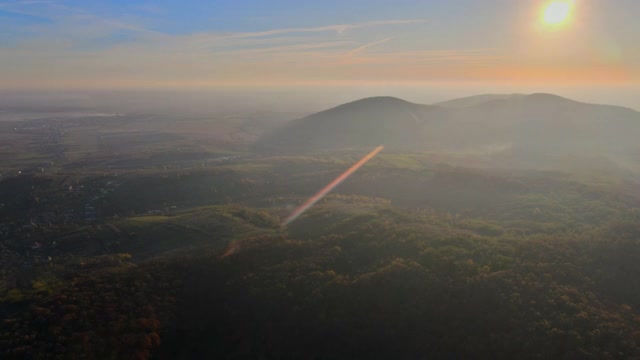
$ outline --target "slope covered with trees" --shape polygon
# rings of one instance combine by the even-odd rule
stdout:
[[[640,194],[636,180],[614,175],[504,169],[475,169],[450,165],[448,157],[432,153],[385,150],[338,187],[334,192],[284,229],[279,223],[296,207],[362,157],[364,149],[292,156],[246,156],[206,166],[146,169],[116,173],[63,173],[23,175],[0,180],[1,207],[0,357],[4,359],[45,358],[189,359],[194,358],[284,359],[421,358],[627,359],[639,357],[640,257]]]
[[[260,138],[254,147],[255,152],[299,154],[350,148],[374,147],[383,144],[389,149],[416,151],[461,152],[493,158],[491,166],[506,167],[514,165],[531,168],[558,168],[571,165],[576,161],[594,164],[594,160],[612,162],[624,167],[630,166],[637,170],[640,151],[637,140],[640,136],[640,113],[624,107],[583,103],[550,94],[532,94],[528,95],[481,95],[428,106],[411,103],[395,98],[382,97],[368,98],[346,104],[291,122]]]

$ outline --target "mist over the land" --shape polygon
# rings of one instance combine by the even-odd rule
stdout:
[[[550,94],[508,94],[504,95],[480,95],[427,105],[413,103],[394,97],[375,97],[358,100],[290,122],[259,138],[253,149],[259,152],[293,154],[305,154],[386,145],[387,151],[439,153],[467,157],[477,167],[549,169],[562,170],[637,171],[640,159],[640,147],[636,141],[640,136],[640,113],[628,108],[614,106],[583,103]]]
[[[58,91],[5,92],[0,99],[0,121],[11,122],[27,120],[101,118],[129,119],[126,125],[134,129],[164,133],[195,133],[194,121],[208,126],[198,136],[210,135],[211,145],[219,146],[216,141],[233,133],[235,145],[259,153],[285,152],[291,154],[305,154],[321,151],[335,151],[386,144],[388,151],[412,151],[437,153],[451,162],[473,167],[568,170],[589,169],[596,171],[636,172],[640,160],[638,113],[632,109],[611,105],[631,103],[623,97],[614,97],[612,104],[605,101],[613,96],[607,88],[563,88],[563,94],[575,94],[575,98],[541,94],[505,93],[473,94],[469,96],[451,96],[447,94],[466,94],[483,86],[410,87],[406,86],[368,87],[245,88],[233,87],[222,90]],[[592,99],[605,94],[609,95],[597,100]]]
[[[68,109],[85,109],[118,112],[170,112],[190,114],[239,113],[270,111],[307,115],[362,98],[378,96],[393,96],[412,102],[423,104],[431,104],[448,100],[481,94],[544,93],[551,93],[579,101],[598,104],[608,104],[640,109],[640,102],[635,94],[640,92],[640,88],[636,86],[564,86],[514,86],[485,84],[383,85],[328,86],[235,86],[215,88],[190,89],[90,90],[0,90],[0,106],[3,112],[40,110],[61,111]]]
[[[640,356],[638,336],[640,229],[640,114],[621,99],[609,103],[606,96],[530,91],[478,92],[449,88],[362,88],[196,91],[110,91],[13,93],[0,96],[0,318],[0,358],[38,358],[40,354],[97,358],[318,358],[323,359],[382,358],[562,358],[611,359]]]
[[[201,359],[400,360],[640,360],[640,0],[633,0],[277,1],[261,0],[163,1],[0,0],[0,359],[181,360]]]

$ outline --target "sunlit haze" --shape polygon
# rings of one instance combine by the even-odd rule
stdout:
[[[560,24],[564,22],[569,18],[573,5],[573,1],[569,0],[564,0],[562,1],[553,1],[546,6],[544,10],[544,14],[543,18],[544,22],[551,25],[555,25]]]
[[[0,1],[0,88],[5,90],[30,89],[192,89],[235,86],[248,87],[315,87],[365,86],[480,85],[488,92],[501,92],[524,87],[547,91],[575,85],[587,88],[610,87],[600,93],[625,92],[624,87],[637,86],[640,80],[640,48],[636,45],[640,34],[640,23],[634,18],[640,11],[640,2],[631,0],[521,1],[494,0],[488,1],[327,1],[310,3],[294,1],[181,1],[167,0],[155,2],[129,1],[85,1],[69,0],[23,1]]]
[[[526,359],[640,359],[640,0],[0,0],[0,359],[315,359],[319,360],[448,359],[501,360]]]

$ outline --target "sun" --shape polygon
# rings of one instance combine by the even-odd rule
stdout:
[[[544,10],[543,17],[543,23],[550,25],[558,25],[562,24],[567,21],[571,13],[573,6],[573,1],[569,0],[565,0],[561,1],[553,1],[546,6]]]

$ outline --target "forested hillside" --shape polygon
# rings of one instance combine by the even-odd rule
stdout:
[[[389,149],[404,151],[426,151],[457,154],[466,153],[482,159],[488,166],[501,168],[516,166],[521,168],[564,169],[571,167],[598,169],[605,167],[618,171],[628,169],[638,172],[640,148],[636,140],[640,135],[640,113],[631,109],[615,106],[584,103],[550,94],[539,93],[527,95],[484,95],[447,101],[433,105],[421,105],[390,97],[375,97],[358,100],[290,122],[259,138],[253,150],[257,152],[296,154],[384,145]]]
[[[559,172],[474,170],[432,164],[428,157],[383,153],[308,212],[284,229],[279,221],[307,197],[344,170],[361,154],[348,152],[312,157],[280,157],[243,160],[242,165],[225,164],[211,169],[129,173],[113,179],[93,176],[77,179],[38,176],[0,183],[8,196],[4,214],[37,211],[55,213],[64,196],[65,183],[86,184],[85,191],[117,181],[95,204],[104,221],[82,227],[44,227],[5,245],[10,249],[27,248],[37,240],[53,259],[34,262],[29,271],[22,270],[3,298],[0,342],[4,358],[62,358],[72,356],[91,358],[318,358],[322,359],[375,358],[530,358],[612,359],[640,357],[640,290],[639,274],[640,202],[632,184],[612,178],[580,178]]]

